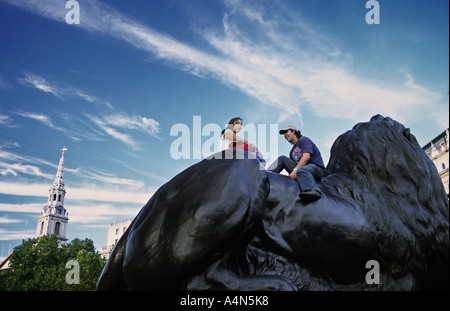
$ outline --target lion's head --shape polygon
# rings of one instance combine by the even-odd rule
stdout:
[[[322,181],[322,188],[328,198],[361,210],[371,225],[376,229],[377,235],[373,242],[378,244],[380,259],[393,274],[403,275],[407,273],[415,274],[422,284],[427,287],[439,287],[439,282],[448,282],[448,278],[439,278],[443,275],[448,275],[449,223],[449,203],[439,175],[433,163],[427,156],[409,130],[394,120],[377,115],[371,118],[370,122],[356,124],[353,129],[340,136],[332,146],[330,159],[327,169],[329,176]],[[442,270],[446,262],[447,270]],[[432,271],[434,267],[439,267],[437,271]]]

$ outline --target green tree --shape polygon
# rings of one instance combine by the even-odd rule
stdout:
[[[0,279],[0,290],[25,291],[48,291],[71,290],[95,290],[96,283],[106,262],[95,249],[93,242],[89,239],[82,240],[76,239],[59,247],[57,239],[55,235],[50,235],[39,238],[24,240],[21,245],[15,248],[10,258],[10,269],[3,274]],[[75,260],[79,266],[79,284],[68,284],[66,281],[66,276],[70,270],[66,267],[66,263],[70,260]]]
[[[71,243],[67,245],[67,260],[75,260],[78,262],[80,269],[80,284],[74,284],[67,289],[69,290],[94,290],[98,279],[107,260],[102,259],[100,254],[96,251],[92,240],[88,239],[82,240],[74,239]]]

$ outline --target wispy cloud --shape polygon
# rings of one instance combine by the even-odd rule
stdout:
[[[66,186],[67,192],[66,198],[72,200],[84,200],[104,202],[133,203],[143,204],[152,196],[156,189],[150,188],[146,191],[124,188],[126,187],[112,186],[110,184],[102,187],[94,185],[83,187],[72,187]],[[7,182],[2,181],[0,184],[0,193],[3,194],[19,196],[24,196],[47,197],[49,185],[42,183],[29,183]]]
[[[3,126],[11,128],[17,128],[18,126],[17,124],[13,124],[15,123],[11,120],[10,116],[6,115],[0,115],[0,126]]]
[[[431,117],[423,111],[431,111],[442,96],[419,85],[406,73],[403,83],[391,83],[387,81],[374,81],[355,73],[347,60],[351,58],[340,50],[329,38],[317,32],[294,13],[280,6],[274,11],[266,12],[256,5],[237,0],[224,0],[226,7],[221,29],[209,29],[202,31],[203,37],[211,47],[209,51],[191,46],[143,24],[129,17],[100,1],[86,0],[83,4],[83,17],[79,27],[104,35],[106,34],[129,43],[138,48],[150,53],[155,57],[170,63],[195,75],[212,77],[257,99],[264,104],[279,108],[281,119],[292,113],[301,116],[302,109],[308,109],[321,116],[359,121],[375,113],[381,113],[402,119],[424,118]],[[64,22],[64,1],[7,0],[13,4],[49,18]],[[107,134],[133,146],[133,142],[128,135],[120,132],[103,121],[99,124]],[[35,85],[44,91],[59,95],[58,91],[39,80]]]
[[[27,183],[9,182],[5,182],[1,181],[0,184],[0,193],[8,195],[27,196],[46,197],[49,188],[48,184],[35,183],[31,183],[25,184]]]
[[[66,186],[67,193],[66,197],[71,200],[78,201],[87,201],[120,203],[143,204],[152,196],[156,189],[152,187],[147,187],[144,181],[133,179],[120,177],[113,173],[104,170],[96,169],[84,169],[80,168],[74,169],[65,166],[65,172],[78,175],[81,179],[77,186]],[[56,175],[43,172],[42,165],[50,166],[56,172],[56,165],[45,160],[29,156],[23,156],[19,154],[0,149],[0,175],[13,178],[0,180],[0,194],[16,196],[47,198],[48,192],[50,185],[48,181],[54,179]],[[40,182],[32,181],[28,181],[24,178],[18,179],[15,177],[23,177],[23,175],[29,175],[35,177],[45,178],[47,181]],[[30,211],[30,205],[20,206],[21,211]],[[5,209],[5,205],[0,204],[0,211],[15,211]]]
[[[159,123],[155,120],[150,118],[139,116],[130,116],[123,114],[116,114],[104,116],[96,116],[92,114],[84,114],[93,124],[88,124],[86,120],[82,120],[77,116],[64,113],[59,114],[57,120],[63,125],[55,125],[51,116],[42,113],[26,111],[17,111],[16,114],[22,117],[37,121],[53,129],[61,132],[73,140],[78,141],[82,139],[86,139],[95,141],[101,139],[101,136],[109,136],[126,144],[135,150],[139,150],[139,145],[132,135],[122,132],[132,130],[148,134],[158,139],[158,134],[160,130]],[[5,124],[11,123],[8,116],[3,117]],[[0,115],[0,123],[2,119]]]
[[[92,95],[90,95],[74,86],[62,86],[42,77],[35,74],[29,73],[25,73],[24,77],[18,80],[24,85],[30,86],[35,88],[46,93],[52,94],[60,99],[64,99],[66,97],[74,97],[79,98],[89,103],[99,105],[103,105],[110,109],[114,109],[109,101],[101,99]]]
[[[34,203],[20,204],[4,203],[0,203],[0,210],[1,212],[12,213],[17,213],[15,212],[24,213],[34,213],[38,214],[44,205],[41,203]]]
[[[19,219],[12,219],[6,216],[2,216],[4,217],[0,217],[0,224],[4,224],[19,223],[23,222],[23,220]]]
[[[6,163],[2,161],[0,161],[0,175],[5,176],[11,175],[14,176],[18,176],[18,173],[28,174],[29,175],[47,178],[47,179],[51,179],[55,176],[52,175],[43,173],[39,167],[25,164],[17,163],[9,164],[11,163]]]
[[[85,224],[100,223],[104,224],[109,222],[113,216],[114,217],[119,216],[123,219],[133,217],[137,215],[141,207],[142,206],[130,207],[117,206],[109,204],[96,204],[94,209],[92,206],[70,204],[66,204],[66,208],[70,211],[70,223],[83,223]]]
[[[124,218],[134,217],[153,194],[156,189],[151,189],[147,192],[127,191],[121,190],[117,187],[111,187],[105,188],[93,186],[94,187],[78,188],[67,187],[67,191],[65,204],[65,208],[70,212],[70,223],[92,223],[98,222],[105,223],[115,216],[120,216]],[[0,182],[0,193],[5,193],[9,195],[31,196],[42,197],[42,201],[37,203],[20,204],[0,203],[0,212],[5,213],[32,213],[38,215],[46,202],[46,197],[44,197],[48,189],[48,185],[38,184],[24,184]],[[0,224],[9,224],[18,222],[18,220],[5,217],[0,217]],[[5,241],[13,238],[9,238],[2,237]]]
[[[283,108],[289,113],[297,113],[306,108],[322,116],[357,121],[377,113],[412,119],[421,110],[434,106],[441,96],[416,84],[409,75],[405,75],[404,83],[389,85],[387,81],[375,81],[352,72],[352,56],[344,54],[339,47],[333,44],[333,40],[317,32],[291,12],[283,11],[283,18],[274,18],[272,12],[264,12],[257,7],[237,0],[226,1],[231,13],[224,16],[223,23],[223,33],[207,33],[206,37],[212,46],[242,68],[253,69],[248,71],[240,69],[240,74],[243,80],[250,83],[245,92],[252,93],[263,102]],[[244,23],[248,28],[249,22],[253,27],[252,31],[241,27]],[[251,35],[257,32],[258,36]]]
[[[132,136],[123,132],[126,130],[136,130],[150,135],[154,137],[158,138],[159,127],[159,123],[153,119],[136,115],[132,116],[124,114],[114,114],[100,117],[89,114],[85,114],[88,118],[108,135],[128,145],[134,149],[139,149],[139,145]]]
[[[113,157],[109,156],[108,155],[108,159],[116,163],[130,171],[136,172],[150,179],[165,183],[169,180],[168,179],[164,177],[158,175],[146,170],[138,169],[130,165],[130,163],[122,161]],[[145,162],[145,160],[141,158],[139,158],[139,163],[141,163]],[[136,154],[132,153],[134,154],[130,154],[131,156],[136,157]]]
[[[43,78],[39,76],[27,73],[23,79],[20,79],[21,82],[26,85],[29,85],[37,89],[46,93],[49,93],[59,98],[61,98],[60,91],[58,88],[52,85],[46,80]]]
[[[118,185],[125,186],[131,186],[135,189],[142,189],[145,187],[145,183],[142,181],[131,179],[118,177],[113,174],[101,171],[94,169],[95,170],[82,171],[81,173],[85,178],[96,181],[101,183]]]
[[[55,127],[51,119],[48,115],[44,115],[43,113],[36,113],[32,112],[18,111],[16,114],[26,118],[32,119],[38,121],[51,128],[55,128]]]
[[[12,240],[19,240],[26,239],[34,237],[34,230],[31,234],[31,232],[17,231],[6,230],[2,228],[0,228],[0,240],[5,240],[3,241]]]
[[[65,208],[69,211],[70,223],[107,223],[112,217],[119,216],[127,218],[136,216],[142,205],[134,204],[131,204],[135,206],[127,207],[104,203],[96,203],[94,209],[91,205],[87,206],[84,204],[78,204],[69,202],[65,204]],[[45,203],[16,204],[12,204],[0,203],[0,212],[13,213],[26,213],[38,215]],[[10,218],[6,216],[2,216],[0,219],[0,224],[12,224],[26,222],[23,220]],[[9,231],[5,238],[2,234],[1,228],[0,230],[0,239],[7,240],[16,239],[14,234],[23,234],[23,231]],[[6,235],[6,229],[2,232]]]
[[[309,109],[323,116],[355,120],[359,120],[370,114],[381,112],[389,115],[413,118],[418,111],[427,109],[439,100],[441,96],[416,84],[407,75],[403,84],[390,86],[378,81],[370,81],[353,73],[345,63],[337,62],[343,56],[340,50],[306,24],[289,12],[281,12],[285,19],[274,19],[271,14],[241,1],[224,1],[228,10],[223,17],[222,30],[204,31],[204,37],[217,53],[208,53],[170,37],[124,15],[103,3],[96,1],[86,1],[83,19],[80,26],[88,30],[113,36],[151,53],[158,58],[171,62],[183,70],[202,76],[211,76],[226,84],[239,89],[265,104],[279,108],[286,115],[294,113],[300,116],[303,109]],[[62,21],[61,12],[55,9],[57,1],[15,1],[19,5],[51,18]],[[110,135],[131,145],[130,137],[109,127],[103,129]],[[295,39],[285,37],[295,33]],[[409,111],[410,117],[404,114]]]
[[[4,150],[0,148],[0,159],[5,161],[12,162],[22,162],[20,163],[26,162],[36,164],[42,164],[50,166],[56,168],[57,166],[53,163],[50,162],[46,160],[31,156],[24,156],[17,153],[12,152]],[[19,146],[13,146],[16,147],[21,147]]]
[[[113,107],[109,101],[101,99],[91,95],[89,95],[80,90],[75,90],[74,93],[75,94],[79,97],[83,99],[88,102],[95,104],[102,104],[109,108],[109,109],[113,109]]]
[[[18,111],[14,113],[20,116],[37,121],[38,121],[52,129],[59,131],[65,134],[66,134],[66,136],[75,141],[79,141],[80,139],[79,137],[75,136],[73,131],[69,128],[55,125],[50,116],[42,113],[27,111]],[[77,134],[79,134],[79,132],[74,132]],[[84,136],[86,135],[81,135]]]
[[[157,138],[157,134],[159,131],[159,123],[156,121],[150,118],[139,116],[132,116],[132,117],[122,114],[114,114],[116,115],[111,115],[107,117],[107,123],[113,126],[130,129],[137,130],[147,133]]]
[[[75,186],[66,186],[66,197],[65,206],[70,212],[70,223],[108,222],[112,216],[133,217],[155,192],[156,188],[146,186],[143,181],[119,177],[112,173],[96,169],[92,170],[70,169],[66,167],[65,171],[82,176],[81,185]],[[0,203],[0,213],[38,213],[47,201],[50,184],[46,182],[30,182],[23,178],[19,180],[14,179],[0,181],[0,195],[15,196],[26,198],[37,198],[38,203],[15,204],[9,203]],[[4,161],[19,161],[50,164],[48,162],[32,157],[23,156],[0,149],[0,172],[4,177],[11,175],[15,177],[25,174],[40,177],[44,177],[48,180],[54,179],[54,175],[43,173],[39,167],[34,165],[15,163],[8,163]],[[12,240],[16,235],[21,236],[22,232],[12,232],[5,232],[1,239]],[[15,224],[16,220],[1,215],[0,224]]]
[[[42,113],[27,111],[17,111],[16,114],[20,116],[38,121],[51,128],[64,133],[73,140],[78,141],[82,139],[99,140],[99,136],[110,136],[130,146],[135,150],[139,149],[138,144],[135,140],[132,135],[123,132],[126,130],[134,130],[145,133],[157,138],[160,130],[160,124],[155,120],[151,118],[143,116],[130,116],[122,113],[118,113],[99,116],[92,114],[85,114],[88,119],[93,122],[96,127],[101,129],[101,131],[87,124],[77,116],[71,115],[66,112],[61,112],[58,116],[58,120],[64,120],[63,125],[55,125],[51,116]],[[27,73],[25,78],[21,79],[22,83],[32,86],[47,93],[50,93],[61,99],[65,96],[76,96],[90,103],[103,105],[113,111],[113,107],[110,102],[93,96],[73,87],[61,87],[37,75]],[[0,116],[0,123],[9,126],[12,124],[8,116]]]

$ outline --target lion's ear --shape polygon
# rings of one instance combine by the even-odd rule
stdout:
[[[410,130],[409,128],[405,128],[407,129],[403,130],[403,135],[409,140],[411,140],[411,135]]]

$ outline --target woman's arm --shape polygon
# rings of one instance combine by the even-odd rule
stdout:
[[[227,139],[237,142],[239,144],[246,144],[252,149],[251,151],[255,152],[259,150],[254,145],[250,143],[245,139],[237,135],[231,130],[226,130],[224,134]]]

